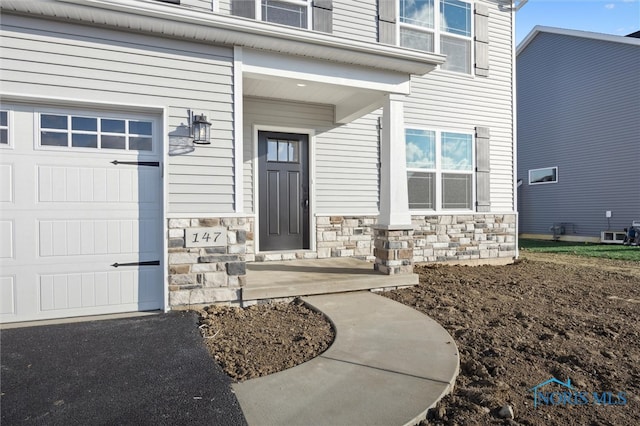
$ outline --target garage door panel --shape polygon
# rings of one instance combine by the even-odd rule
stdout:
[[[14,225],[13,221],[9,220],[0,220],[0,259],[11,259],[14,257],[15,249],[14,229]]]
[[[14,164],[0,164],[0,202],[7,203],[12,203],[14,200]]]
[[[157,302],[157,290],[158,284],[162,278],[158,268],[138,269],[116,271],[103,271],[97,272],[44,274],[39,276],[39,305],[41,311],[58,311],[73,310],[97,307],[116,306],[124,305],[129,306],[137,305],[146,306]]]
[[[9,315],[15,313],[15,276],[2,276],[0,279],[0,315]]]
[[[37,165],[37,171],[38,179],[37,198],[40,203],[116,203],[157,203],[160,195],[157,183],[160,178],[160,171],[156,168],[121,166],[112,165],[108,167],[84,167]]]
[[[103,255],[136,254],[154,255],[158,253],[159,236],[161,229],[159,221],[154,219],[144,219],[140,220],[130,219],[99,219],[94,220],[45,220],[39,221],[39,253],[40,257],[63,256],[84,256]]]
[[[139,114],[86,112],[79,110],[70,112],[48,107],[45,114],[67,117],[67,129],[39,129],[42,124],[39,108],[16,107],[11,113],[16,124],[11,149],[3,150],[0,166],[0,311],[0,321],[21,321],[157,309],[164,306],[162,187],[161,158],[160,118]],[[106,136],[98,148],[80,148],[70,143],[66,146],[45,146],[40,144],[42,136],[54,131],[68,136],[67,141],[73,141],[76,135],[88,132],[73,127],[74,117],[85,116],[98,120],[119,120],[123,123],[142,121],[151,125],[144,137],[153,141],[153,151],[135,151],[135,135],[123,134],[118,137],[129,142],[118,149],[111,149]],[[159,265],[149,265],[147,261],[159,261]],[[95,132],[97,139],[105,132]]]

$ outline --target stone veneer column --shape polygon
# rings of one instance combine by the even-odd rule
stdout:
[[[378,226],[374,228],[374,254],[376,258],[375,262],[374,269],[386,275],[401,274],[409,274],[413,272],[413,249],[414,245],[413,234],[413,230],[410,226],[403,229],[392,229],[382,226]]]
[[[253,222],[251,218],[189,218],[185,219],[169,219],[169,257],[169,305],[174,308],[217,303],[239,303],[241,298],[241,287],[246,283],[246,263],[249,256],[246,251],[253,252]],[[185,237],[188,229],[213,228],[226,230],[226,240],[222,245],[214,247],[187,247]]]
[[[374,228],[374,254],[376,258],[374,268],[385,275],[413,273],[413,228],[409,209],[406,164],[406,152],[404,130],[403,96],[395,94],[390,94],[385,97],[380,133],[380,213],[378,219],[378,223]]]

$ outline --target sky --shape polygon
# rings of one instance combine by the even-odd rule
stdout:
[[[617,35],[626,35],[640,30],[640,0],[530,0],[516,13],[516,43],[520,43],[536,25],[578,30]]]

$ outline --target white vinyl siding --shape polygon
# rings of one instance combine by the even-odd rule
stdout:
[[[231,0],[221,0],[217,2],[217,12],[221,14],[227,15],[231,15]]]
[[[167,106],[168,133],[187,123],[187,109],[207,115],[212,123],[212,145],[198,147],[190,154],[170,157],[165,176],[168,181],[168,215],[234,212],[233,185],[233,134],[232,53],[230,49],[101,29],[6,15],[3,19],[3,91],[28,96],[64,98],[87,102],[98,101],[105,104]],[[167,147],[167,135],[163,135],[162,143]]]
[[[377,6],[375,1],[365,0],[342,0],[333,2],[333,33],[334,35],[352,40],[375,43],[377,40],[377,25],[376,21],[377,13]]]
[[[254,156],[254,126],[267,126],[271,129],[312,129],[316,135],[310,151],[311,161],[315,166],[315,212],[319,214],[375,214],[378,210],[378,169],[379,155],[377,129],[377,121],[378,113],[368,115],[349,124],[336,127],[334,123],[334,111],[332,106],[299,103],[251,98],[244,100],[244,204],[246,212],[254,212],[253,172]]]
[[[316,159],[316,195],[317,205],[316,212],[320,214],[341,214],[345,215],[358,214],[376,214],[379,209],[379,168],[379,141],[377,127],[380,112],[376,112],[317,136]]]
[[[512,91],[511,74],[512,67],[511,54],[511,20],[514,14],[499,11],[497,6],[491,6],[489,25],[491,73],[487,79],[450,73],[436,70],[423,77],[412,77],[412,93],[405,103],[405,127],[410,128],[436,128],[452,131],[473,133],[475,126],[482,126],[490,129],[490,163],[491,177],[490,186],[491,212],[514,212],[513,181],[513,153]]]

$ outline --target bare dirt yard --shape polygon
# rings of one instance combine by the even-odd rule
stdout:
[[[531,425],[640,425],[640,267],[637,263],[563,255],[526,253],[515,264],[504,266],[417,266],[421,284],[411,288],[381,293],[385,296],[412,307],[434,318],[454,337],[461,355],[460,373],[454,391],[430,411],[424,424],[473,425],[500,424]],[[298,303],[253,306],[247,309],[211,307],[204,312],[201,327],[211,353],[232,378],[239,381],[285,369],[309,359],[326,350],[333,338],[333,331],[323,316]],[[553,378],[572,387],[570,388],[556,382],[541,386],[536,395],[530,390]]]

